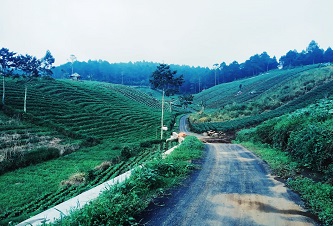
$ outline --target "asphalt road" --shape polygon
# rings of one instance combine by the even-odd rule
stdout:
[[[180,187],[170,190],[170,195],[155,200],[143,214],[137,218],[142,225],[153,225],[157,226],[162,225],[226,225],[244,225],[248,226],[259,225],[269,225],[273,226],[292,225],[296,226],[303,225],[318,225],[306,211],[301,207],[302,203],[298,195],[287,189],[283,183],[276,180],[270,174],[266,164],[252,153],[240,145],[234,144],[206,144],[204,157],[199,163],[200,169],[193,173]],[[184,119],[181,119],[181,131],[187,131],[187,126]]]

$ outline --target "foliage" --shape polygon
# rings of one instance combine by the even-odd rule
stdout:
[[[224,61],[220,64],[218,73],[218,77],[222,77],[222,81],[226,83],[231,82],[235,80],[249,77],[257,75],[261,73],[264,73],[270,70],[277,69],[278,63],[276,57],[271,58],[267,53],[268,52],[262,52],[264,53],[254,55],[244,62],[240,64],[236,61],[234,61],[230,64],[228,66]]]
[[[177,76],[176,77],[177,71],[171,71],[170,66],[166,64],[161,64],[159,65],[158,65],[156,70],[153,72],[149,81],[152,86],[153,89],[160,89],[164,91],[165,91],[166,96],[168,96],[173,95],[179,91],[179,88],[182,84],[184,80],[183,75]]]
[[[56,140],[60,142],[54,147],[66,154],[58,158],[44,159],[38,164],[29,164],[23,168],[3,174],[0,179],[0,221],[2,225],[9,221],[19,222],[34,214],[38,213],[105,181],[118,175],[155,156],[157,152],[161,152],[170,147],[172,143],[162,143],[163,141],[154,141],[159,127],[160,108],[155,105],[157,101],[129,87],[110,84],[89,81],[81,82],[62,80],[48,80],[40,78],[38,82],[29,84],[30,93],[27,98],[30,103],[28,107],[29,113],[23,113],[21,109],[22,100],[20,96],[24,91],[24,87],[12,79],[7,79],[7,104],[0,113],[0,131],[7,137],[20,137],[20,141],[12,139],[5,146],[0,141],[0,159],[4,150],[13,150],[22,145],[29,145],[34,149],[47,148]],[[84,173],[86,183],[77,185],[61,185],[61,181],[66,181],[78,173]],[[130,158],[121,159],[122,147],[138,147],[140,143],[147,141],[146,147],[132,149]],[[167,107],[164,120],[166,125],[174,124],[174,118]],[[110,167],[106,169],[94,170],[103,162],[110,162]],[[36,160],[42,156],[44,152],[36,152]],[[40,143],[39,137],[45,137],[45,145]],[[28,147],[20,154],[27,154]],[[127,96],[121,90],[126,90]],[[72,147],[76,147],[73,152]]]
[[[54,58],[49,50],[47,50],[45,55],[41,60],[40,71],[41,75],[47,76],[49,77],[53,74],[52,69],[55,67],[51,65],[55,62],[55,58]]]
[[[271,120],[266,121],[255,128],[239,132],[237,135],[237,139],[244,141],[250,140],[268,144],[273,147],[289,153],[290,156],[303,167],[306,167],[310,169],[324,174],[325,180],[332,180],[332,170],[331,172],[333,157],[332,126],[333,122],[332,117],[332,109],[333,103],[332,99],[324,99],[307,107]]]
[[[31,165],[40,163],[49,160],[60,157],[60,152],[61,151],[56,148],[51,147],[49,148],[38,148],[38,149],[23,153],[14,153],[11,157],[0,162],[0,175],[6,172],[15,170],[16,169],[25,167]]]
[[[273,174],[286,179],[298,175],[301,171],[298,163],[293,160],[289,154],[278,149],[275,149],[263,144],[255,142],[256,141],[252,142],[247,139],[248,135],[245,138],[244,135],[248,133],[247,130],[242,130],[235,142],[239,142],[250,150],[266,162],[270,167],[273,173]]]
[[[299,193],[304,201],[306,206],[312,213],[317,215],[319,220],[325,225],[332,225],[333,221],[333,187],[331,184],[316,182],[311,179],[299,176],[301,169],[298,162],[293,160],[287,153],[277,149],[271,148],[267,145],[248,141],[248,130],[244,130],[239,133],[237,142],[245,140],[242,144],[261,158],[268,164],[275,175],[285,178],[289,178],[287,181],[287,185],[295,191]]]
[[[75,224],[88,225],[115,225],[136,224],[135,216],[145,209],[148,205],[152,198],[163,194],[164,190],[173,186],[186,177],[193,165],[188,161],[195,158],[199,158],[203,149],[203,145],[196,137],[186,137],[185,141],[177,148],[172,152],[171,156],[164,159],[160,159],[149,162],[140,168],[137,168],[132,174],[130,178],[123,183],[115,185],[96,199],[92,201],[81,209],[75,210],[69,215],[55,223],[55,225],[71,225]]]
[[[46,162],[37,166],[31,166],[21,169],[16,172],[8,173],[2,176],[2,180],[0,183],[0,188],[6,185],[12,189],[16,188],[17,191],[11,191],[11,197],[4,191],[0,196],[1,200],[0,205],[1,212],[0,217],[0,225],[6,224],[10,221],[15,222],[19,222],[25,220],[31,215],[37,214],[41,212],[73,197],[87,190],[119,175],[146,162],[159,158],[164,151],[176,143],[167,143],[155,144],[149,147],[145,148],[137,146],[127,146],[120,149],[126,151],[124,155],[117,155],[113,149],[114,155],[110,160],[102,162],[95,155],[111,156],[111,150],[105,150],[102,154],[100,150],[92,156],[92,151],[85,153],[76,152],[63,158]],[[77,163],[85,158],[91,160],[90,164],[87,160],[80,165]],[[20,193],[18,185],[25,191]],[[83,163],[91,165],[84,167]],[[35,195],[37,189],[40,194]],[[63,180],[58,180],[63,177]],[[126,155],[130,153],[131,156]],[[32,184],[36,186],[29,186]]]
[[[319,46],[313,39],[309,44],[307,48],[300,53],[299,53],[295,50],[291,50],[286,53],[286,55],[281,57],[279,61],[283,67],[288,67],[305,65],[321,63],[332,63],[333,61],[333,50],[329,47],[325,52],[322,48],[321,50]]]
[[[300,194],[303,200],[305,200],[307,206],[311,212],[317,215],[319,220],[325,225],[333,225],[333,187],[332,185],[320,183],[320,182],[316,183],[312,180],[308,178],[299,177],[289,181],[288,184],[291,188]]]
[[[219,118],[220,116],[230,119],[245,117],[251,115],[256,115],[266,111],[273,110],[297,98],[306,94],[319,86],[332,80],[332,66],[311,65],[292,69],[274,70],[256,77],[219,85],[213,88],[204,91],[194,96],[194,103],[200,105],[205,105],[206,109],[216,109],[216,111],[210,115],[213,121],[225,121]],[[238,89],[242,84],[242,90]]]
[[[327,67],[322,69],[312,68],[309,69],[313,79],[317,77],[320,79],[316,86],[312,89],[295,96],[276,107],[268,109],[263,107],[263,103],[262,99],[274,99],[276,95],[276,91],[281,88],[285,88],[285,84],[288,84],[289,81],[293,82],[293,78],[286,78],[289,80],[282,80],[282,82],[276,85],[273,84],[273,78],[267,82],[262,81],[260,87],[266,88],[269,84],[274,87],[269,89],[262,96],[253,97],[252,99],[239,99],[239,103],[231,105],[222,109],[218,109],[213,113],[208,110],[204,112],[202,111],[198,115],[194,114],[190,117],[191,129],[196,132],[203,132],[207,130],[233,130],[245,128],[256,125],[264,121],[296,110],[307,106],[314,103],[318,100],[326,97],[332,95],[333,90],[332,77],[332,67]],[[218,111],[222,112],[224,111],[230,113],[229,117],[223,118],[227,121],[220,122],[216,122],[214,116]],[[209,98],[214,97],[211,104],[215,105],[214,98],[220,94],[214,91],[219,91],[219,89],[214,89],[212,94],[207,93]],[[307,71],[304,70],[297,73],[300,75],[296,77],[298,83],[301,78],[306,76]],[[221,96],[221,103],[225,100],[230,101],[231,97],[229,93],[225,96]],[[256,86],[258,79],[254,78],[253,81],[249,80],[249,87]],[[200,123],[202,115],[207,113],[206,118],[207,123]],[[246,94],[238,96],[241,98],[245,97],[250,98],[251,95]],[[251,108],[254,113],[248,115],[244,112],[249,112]],[[235,87],[235,88],[239,85],[234,82]],[[224,87],[219,88],[224,91]],[[281,96],[277,95],[277,100]],[[217,106],[221,106],[219,102]],[[232,115],[235,111],[236,115]],[[209,120],[212,123],[208,123]]]
[[[5,105],[5,77],[11,75],[16,65],[16,61],[15,54],[17,54],[8,50],[10,49],[5,48],[1,48],[0,51],[0,73],[3,77],[3,88],[2,86],[3,91],[2,98],[2,105]]]
[[[191,103],[192,105],[194,96],[190,94],[186,95],[179,96],[179,101],[181,105],[185,108],[187,108]]]

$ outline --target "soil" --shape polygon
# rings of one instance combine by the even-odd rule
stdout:
[[[167,225],[165,226],[178,225],[205,225],[241,225],[252,226],[267,225],[278,226],[287,225],[298,226],[319,225],[313,216],[303,208],[303,203],[297,194],[286,188],[284,184],[271,175],[266,163],[249,151],[240,145],[234,144],[212,143],[206,143],[205,147],[204,157],[200,160],[198,160],[199,168],[177,188],[171,189],[168,195],[155,199],[147,209],[136,218],[141,225],[151,226]],[[182,118],[180,123],[182,132],[187,132],[185,118]],[[200,138],[204,137],[196,135]]]

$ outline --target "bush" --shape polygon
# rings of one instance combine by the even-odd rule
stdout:
[[[288,153],[302,166],[323,173],[325,180],[332,180],[332,170],[330,169],[333,159],[333,151],[332,104],[332,100],[325,99],[315,104],[286,115],[266,121],[253,129],[245,130],[240,131],[237,135],[237,139],[241,141],[246,141],[250,140],[255,142],[259,142],[269,144],[271,147],[279,149]]]
[[[306,178],[299,177],[294,180],[289,181],[288,184],[292,189],[299,193],[306,202],[308,207],[310,208],[311,212],[317,215],[320,221],[326,225],[333,225],[333,188],[331,185],[319,183],[316,183],[310,179]]]
[[[56,148],[50,147],[43,147],[24,153],[16,153],[9,159],[3,160],[0,164],[0,175],[7,172],[20,168],[26,167],[27,166],[36,164],[53,159],[58,158],[60,155],[60,150]]]
[[[327,171],[329,165],[332,164],[333,158],[333,146],[332,139],[333,135],[332,128],[332,120],[327,121],[322,123],[317,122],[301,129],[300,131],[293,131],[289,139],[287,147],[291,154],[295,159],[300,159],[302,165],[316,171],[321,171],[319,172]]]
[[[134,170],[130,178],[123,183],[118,184],[112,187],[97,198],[81,209],[75,210],[69,215],[62,219],[54,223],[54,225],[137,225],[134,217],[146,208],[152,199],[158,195],[162,194],[164,190],[175,185],[190,172],[191,166],[190,160],[194,157],[200,157],[203,149],[203,144],[196,138],[186,137],[183,143],[177,148],[176,148],[168,158],[155,160],[148,163],[140,168]],[[130,148],[125,148],[127,153]]]
[[[152,140],[144,141],[140,143],[140,147],[147,148],[148,148],[153,146],[151,145],[158,144],[165,142],[164,140],[156,139],[157,140]]]

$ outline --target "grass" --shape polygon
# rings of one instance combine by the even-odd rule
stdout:
[[[312,90],[332,80],[332,66],[320,67],[317,65],[312,65],[286,70],[274,70],[262,75],[256,77],[219,85],[195,95],[194,102],[198,104],[205,102],[207,110],[202,113],[192,115],[191,120],[193,123],[202,122],[217,122],[257,115],[267,111],[271,111],[288,104],[293,100],[303,96]],[[240,84],[243,84],[240,94],[238,93]]]
[[[307,206],[313,214],[316,214],[321,222],[328,226],[333,225],[333,186],[319,182],[315,183],[312,179],[302,177],[298,177],[288,182],[289,187],[301,195],[302,199],[306,201]]]
[[[285,178],[295,178],[288,180],[288,186],[301,195],[301,196],[310,212],[317,215],[319,220],[325,225],[333,225],[333,186],[329,184],[318,182],[316,182],[311,179],[299,176],[302,168],[299,168],[299,163],[293,161],[291,157],[286,153],[277,149],[271,148],[267,145],[262,144],[258,143],[246,142],[241,142],[241,144],[253,152],[262,159],[269,165],[274,174],[280,177]]]
[[[126,146],[140,146],[140,142],[149,142],[147,149],[162,150],[164,145],[149,143],[157,138],[160,125],[161,108],[152,104],[158,102],[144,94],[140,95],[139,91],[124,86],[88,81],[80,82],[65,80],[47,80],[41,79],[35,83],[31,83],[28,88],[27,113],[23,112],[23,87],[14,80],[7,79],[6,84],[6,106],[1,106],[3,111],[0,112],[0,130],[3,137],[23,136],[30,133],[25,144],[35,148],[41,145],[39,138],[43,136],[48,137],[45,146],[49,145],[50,141],[57,139],[64,146],[75,145],[79,147],[73,152],[55,159],[22,168],[0,175],[0,224],[11,221],[18,222],[32,214],[36,214],[45,208],[50,207],[62,200],[67,199],[93,186],[93,182],[83,185],[66,188],[62,187],[61,182],[67,180],[76,174],[95,172],[93,176],[99,178],[95,180],[94,185],[104,182],[111,176],[116,176],[123,171],[153,157],[151,152],[128,159],[121,159],[121,149]],[[93,169],[102,163],[114,160],[124,162],[122,166],[115,163],[110,168],[98,172]],[[174,125],[172,114],[166,108],[164,125]],[[10,149],[14,147],[13,143],[7,142],[6,145],[0,145],[0,155],[5,152],[5,148]],[[26,214],[21,214],[20,218],[16,218],[22,210]],[[29,149],[22,148],[23,153]],[[120,170],[113,170],[114,166]],[[21,138],[19,142],[25,142]]]
[[[92,201],[81,209],[75,210],[69,215],[55,223],[54,225],[71,225],[75,224],[86,225],[116,225],[137,224],[135,216],[145,209],[153,198],[164,193],[165,190],[176,185],[185,178],[193,167],[189,160],[201,157],[203,149],[203,145],[196,137],[186,137],[185,141],[177,148],[167,158],[163,159],[159,158],[149,162],[142,167],[135,170],[129,179],[122,183],[112,187],[96,199]]]
[[[333,90],[332,81],[332,66],[323,67],[319,68],[317,64],[309,66],[287,70],[276,70],[263,75],[248,79],[220,85],[207,90],[203,93],[198,94],[195,99],[195,103],[200,103],[200,101],[205,101],[208,108],[207,110],[192,114],[190,118],[191,129],[196,132],[203,132],[207,130],[217,130],[225,131],[245,128],[256,125],[268,119],[287,113],[314,103],[318,100],[332,95]],[[244,84],[242,94],[234,97],[233,93],[238,91],[238,84]],[[248,90],[257,89],[262,91],[251,95]]]

